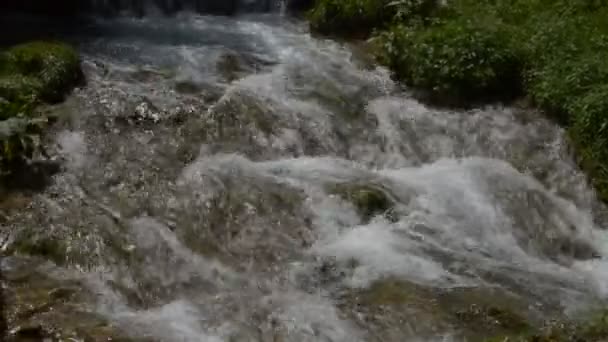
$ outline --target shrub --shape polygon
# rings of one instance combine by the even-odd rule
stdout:
[[[2,70],[4,75],[0,81],[0,96],[7,98],[21,97],[30,95],[38,97],[43,101],[52,102],[61,101],[66,93],[82,78],[79,57],[75,50],[65,44],[42,42],[33,42],[16,46],[8,50],[2,58],[3,64]]]
[[[606,83],[589,91],[578,99],[571,107],[572,117],[572,125],[569,131],[572,140],[577,150],[579,160],[581,165],[588,175],[600,198],[605,201],[608,200],[608,90],[608,84]]]
[[[368,34],[375,28],[383,26],[394,14],[388,4],[390,0],[318,0],[313,9],[309,13],[309,18],[312,30],[325,34],[344,34],[349,35]]]
[[[61,101],[65,95],[82,77],[78,55],[73,49],[66,45],[59,43],[34,42],[15,46],[0,54],[0,174],[4,175],[20,168],[41,149],[40,137],[47,122],[47,118],[36,115],[35,106],[41,102],[54,102]]]
[[[382,35],[380,58],[393,69],[398,77],[404,79],[409,85],[426,90],[438,100],[451,98],[468,101],[498,96],[511,96],[520,92],[520,64],[518,52],[512,49],[511,35],[507,28],[499,24],[486,25],[486,23],[465,18],[445,20],[445,22],[429,26],[409,27],[398,25]]]
[[[598,85],[608,84],[608,60],[603,59],[595,53],[571,57],[570,59],[555,58],[548,60],[545,64],[533,69],[529,72],[527,83],[527,89],[536,104],[559,116],[566,124],[576,119],[577,114],[581,107],[579,103],[581,97]]]
[[[399,23],[410,23],[425,22],[435,16],[438,16],[442,7],[439,0],[396,0],[387,4],[387,7],[393,15],[392,20]]]

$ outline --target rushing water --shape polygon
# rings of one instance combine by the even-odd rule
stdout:
[[[574,312],[602,303],[608,292],[608,236],[603,230],[603,209],[569,155],[563,130],[531,110],[496,106],[466,111],[432,109],[418,102],[391,80],[386,70],[371,66],[350,46],[311,37],[302,23],[275,15],[223,18],[182,14],[172,18],[123,18],[98,20],[69,37],[82,50],[88,85],[52,111],[61,115],[50,140],[63,167],[45,191],[3,204],[6,242],[3,250],[17,250],[11,246],[35,245],[3,260],[2,269],[9,280],[27,269],[40,284],[51,282],[50,288],[78,288],[77,310],[60,305],[52,316],[30,314],[57,329],[95,314],[132,337],[163,341],[374,341],[461,340],[485,333],[461,317],[472,305],[508,307],[531,321]],[[380,191],[394,204],[388,213],[366,218],[353,204],[331,190],[336,184],[364,185]],[[24,251],[45,256],[41,259],[26,256]]]

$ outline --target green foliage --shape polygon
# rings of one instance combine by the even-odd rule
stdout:
[[[439,13],[441,7],[439,4],[439,0],[395,0],[386,5],[393,17],[393,21],[400,23],[410,23],[423,22],[427,19],[431,18]]]
[[[394,15],[390,7],[387,7],[389,0],[317,0],[316,4],[310,12],[308,16],[313,30],[325,34],[357,35],[362,33],[366,34],[370,32],[375,28],[380,27]]]
[[[559,115],[567,123],[572,120],[577,121],[580,98],[588,92],[599,85],[608,84],[608,61],[599,59],[597,54],[593,53],[567,58],[553,58],[528,72],[527,89],[532,98],[539,106]]]
[[[575,113],[569,132],[572,141],[577,148],[580,164],[587,173],[598,194],[602,200],[608,201],[608,99],[608,84],[604,84],[595,87],[577,99],[571,107],[571,113]]]
[[[36,106],[42,102],[54,102],[61,101],[65,95],[82,77],[78,55],[73,49],[66,45],[59,43],[33,42],[16,46],[0,53],[0,174],[5,175],[19,168],[41,150],[40,137],[48,119],[36,115]]]
[[[507,94],[512,95],[520,92],[519,72],[520,64],[518,53],[511,48],[511,34],[505,27],[467,18],[460,18],[456,20],[450,20],[426,27],[409,27],[402,25],[397,25],[382,35],[381,41],[383,51],[382,58],[396,73],[410,85],[430,92],[436,99],[443,100],[451,98],[462,100],[473,100]]]
[[[80,80],[82,76],[79,57],[75,50],[65,44],[44,42],[33,42],[15,46],[4,53],[2,70],[4,75],[0,83],[0,96],[11,99],[18,95],[25,96],[29,95],[39,97],[42,101],[53,102],[61,101],[66,93]]]

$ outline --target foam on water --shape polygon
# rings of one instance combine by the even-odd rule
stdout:
[[[138,336],[148,336],[164,341],[380,341],[367,325],[353,319],[363,313],[348,308],[347,296],[390,278],[405,281],[432,291],[462,288],[501,288],[533,304],[539,301],[569,307],[605,299],[608,294],[608,236],[599,226],[596,213],[601,208],[567,151],[563,130],[529,111],[498,106],[468,111],[430,109],[399,90],[382,67],[363,71],[350,50],[339,43],[313,39],[298,22],[281,22],[269,17],[229,19],[182,15],[175,19],[121,19],[99,22],[106,35],[82,42],[90,86],[77,95],[84,105],[75,130],[58,133],[59,152],[67,161],[67,171],[58,176],[50,191],[66,194],[61,202],[44,197],[20,220],[44,236],[47,225],[79,236],[69,242],[88,252],[86,238],[95,243],[96,265],[77,265],[98,297],[95,310]],[[363,219],[354,203],[328,190],[335,184],[359,184],[376,186],[394,203],[390,214]],[[222,76],[215,65],[227,52],[245,60],[262,61],[234,80]],[[192,82],[188,95],[175,91],[177,82]],[[457,340],[450,331],[441,331],[445,341]],[[202,98],[206,91],[220,93],[211,100]]]

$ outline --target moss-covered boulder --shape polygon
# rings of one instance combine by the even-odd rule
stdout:
[[[355,310],[357,317],[368,317],[365,323],[376,334],[389,340],[391,336],[407,336],[413,332],[416,337],[431,340],[439,332],[451,331],[456,340],[482,341],[495,336],[526,336],[534,331],[534,327],[542,325],[542,318],[550,319],[549,315],[543,316],[528,305],[528,301],[500,289],[478,287],[443,289],[426,286],[394,278],[386,278],[375,281],[368,288],[353,290],[342,299],[347,306],[346,311]]]
[[[46,102],[57,102],[63,100],[64,96],[82,79],[82,74],[79,57],[75,50],[66,44],[51,42],[32,42],[15,46],[4,52],[0,58],[0,96],[10,101],[24,97],[34,97]]]
[[[390,220],[396,220],[393,210],[395,204],[393,200],[383,188],[368,184],[344,183],[329,186],[327,191],[331,194],[338,195],[343,199],[352,203],[362,219],[365,223],[375,216],[379,215],[383,215]]]
[[[137,341],[129,338],[125,332],[102,317],[85,309],[85,304],[94,298],[85,288],[84,284],[70,280],[59,280],[48,277],[39,269],[44,268],[43,264],[24,259],[8,257],[5,261],[12,266],[6,269],[1,280],[3,291],[3,314],[6,315],[8,333],[2,341],[69,341]]]
[[[49,119],[36,112],[36,107],[42,103],[53,103],[63,100],[66,94],[83,79],[79,57],[75,50],[65,44],[52,42],[33,42],[15,46],[4,51],[0,52],[0,171],[4,174],[20,168],[25,160],[30,159],[40,150],[40,137]]]

